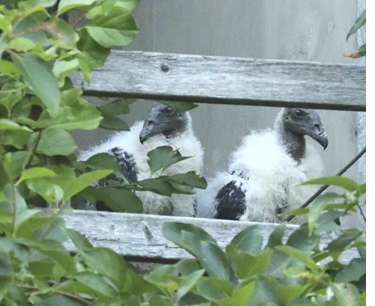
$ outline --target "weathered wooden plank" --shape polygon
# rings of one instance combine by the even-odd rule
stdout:
[[[113,50],[106,63],[103,67],[93,71],[90,85],[83,81],[82,72],[76,72],[72,77],[75,86],[81,86],[86,96],[129,97],[148,99],[186,101],[204,103],[250,105],[304,107],[308,108],[365,111],[366,107],[366,70],[365,66],[331,64],[277,60],[264,60],[243,58],[155,53]]]
[[[115,213],[107,212],[85,211],[75,210],[73,213],[65,217],[67,227],[75,229],[79,231],[87,237],[94,246],[106,247],[111,249],[122,255],[130,261],[164,263],[172,263],[181,259],[192,258],[192,256],[188,253],[163,237],[162,232],[162,223],[167,222],[181,222],[193,224],[202,228],[215,238],[219,245],[223,248],[228,244],[237,233],[249,226],[254,224],[258,224],[264,239],[264,245],[268,240],[269,236],[278,224],[206,219],[198,218],[176,217],[140,214]],[[325,233],[322,240],[321,247],[325,247],[337,235]],[[358,254],[354,252],[349,252],[342,257],[342,262],[348,262],[354,257],[358,257]],[[285,233],[285,239],[299,226],[291,224],[287,226]],[[76,250],[74,245],[69,241],[66,245],[69,251],[73,252]]]

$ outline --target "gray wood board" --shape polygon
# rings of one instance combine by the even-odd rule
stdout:
[[[164,263],[173,263],[181,259],[193,258],[190,254],[173,243],[163,237],[162,230],[162,224],[165,222],[176,222],[189,223],[202,228],[210,234],[218,242],[219,246],[223,248],[230,243],[234,236],[244,229],[251,225],[258,224],[264,239],[264,245],[268,240],[269,236],[272,232],[279,224],[207,219],[199,218],[176,217],[141,214],[134,214],[88,211],[75,210],[73,213],[65,217],[67,227],[77,230],[88,238],[91,243],[96,247],[105,247],[110,248],[130,261]],[[338,236],[332,233],[322,233],[321,248],[325,247],[333,239]],[[347,263],[354,257],[359,257],[357,252],[350,251],[345,253],[340,261]],[[284,239],[286,239],[299,225],[288,224],[285,232]],[[75,252],[76,248],[70,240],[66,244],[67,249],[71,252]]]
[[[90,84],[84,83],[82,73],[78,71],[71,75],[74,85],[81,88],[86,96],[119,97],[128,97],[161,100],[169,100],[206,103],[242,105],[255,105],[285,107],[301,107],[321,109],[366,111],[366,68],[362,66],[279,60],[266,60],[232,57],[207,56],[113,50],[103,67],[93,70]]]

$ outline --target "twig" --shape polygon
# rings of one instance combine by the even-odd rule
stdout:
[[[366,151],[366,147],[364,147],[357,155],[354,159],[349,162],[342,170],[338,172],[336,176],[340,176],[346,172],[351,166],[363,156]],[[324,185],[299,208],[304,208],[306,207],[317,197],[331,185]],[[296,216],[294,215],[290,215],[285,221],[289,222],[290,221]]]
[[[362,216],[366,224],[366,217],[360,205],[358,203],[357,207],[358,206],[360,213]]]
[[[30,153],[30,158],[24,169],[28,169],[31,164],[32,161],[37,149],[39,142],[41,138],[42,130],[40,130],[36,139],[34,143],[34,145],[32,151]]]

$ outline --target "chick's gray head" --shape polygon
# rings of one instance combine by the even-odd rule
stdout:
[[[311,109],[289,108],[285,108],[282,119],[285,127],[291,131],[296,134],[304,135],[308,135],[316,141],[325,149],[327,148],[328,144],[328,138],[324,130],[324,128],[319,115],[316,111]]]
[[[155,104],[151,110],[147,118],[144,122],[143,128],[140,133],[139,138],[142,145],[146,140],[155,135],[162,134],[167,137],[175,137],[179,135],[185,131],[187,127],[188,117],[187,112],[181,111],[173,107],[167,105],[161,104]]]

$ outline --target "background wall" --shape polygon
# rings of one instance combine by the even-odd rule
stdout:
[[[322,0],[220,0],[161,0],[157,1],[141,0],[140,4],[134,11],[136,21],[140,31],[135,41],[125,49],[159,52],[278,59],[312,61],[335,63],[358,64],[358,61],[342,56],[356,51],[357,43],[354,36],[346,42],[346,35],[357,17],[358,5],[356,0],[343,1],[339,0],[326,1]],[[228,156],[250,130],[272,127],[279,108],[271,107],[222,106],[200,104],[192,113],[195,133],[205,147],[205,176],[210,177],[217,171],[226,169]],[[336,111],[319,111],[329,139],[329,146],[324,152],[318,144],[325,166],[325,175],[333,175],[346,165],[357,153],[358,114],[354,112]],[[100,130],[96,131],[78,131],[73,134],[81,149],[86,149],[91,145],[97,144],[112,132]],[[123,118],[130,124],[146,116],[151,107],[151,102],[143,101],[132,105],[130,114]],[[345,174],[355,179],[359,178],[357,165]]]

